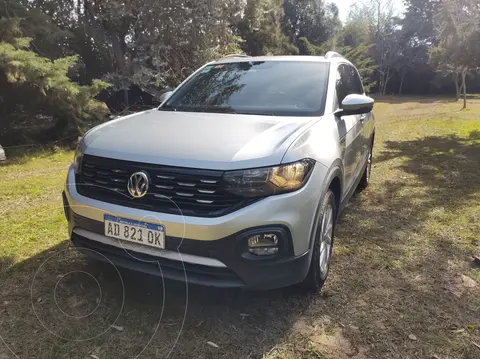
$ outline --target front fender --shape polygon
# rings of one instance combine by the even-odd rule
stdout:
[[[338,161],[334,161],[333,166],[327,171],[322,187],[321,193],[315,211],[314,219],[312,222],[312,226],[310,230],[309,244],[309,248],[312,249],[315,233],[318,226],[319,213],[321,204],[327,192],[331,186],[335,178],[338,178],[340,186],[338,190],[339,194],[338,195],[339,198],[336,198],[337,206],[337,220],[340,212],[340,205],[342,201],[343,193],[343,166],[341,160],[336,160]],[[334,195],[337,197],[337,194]]]

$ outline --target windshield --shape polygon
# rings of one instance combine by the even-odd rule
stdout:
[[[329,64],[320,62],[290,61],[253,61],[251,62],[242,62],[207,65],[169,98],[159,110],[238,113],[283,116],[314,116],[323,115],[328,77]]]

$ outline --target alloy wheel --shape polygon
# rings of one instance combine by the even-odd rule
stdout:
[[[331,253],[333,234],[333,222],[334,218],[333,213],[333,208],[330,203],[326,208],[323,215],[321,227],[320,239],[319,243],[320,247],[320,254],[319,259],[320,271],[322,278],[325,278],[328,273],[329,268],[331,259]]]

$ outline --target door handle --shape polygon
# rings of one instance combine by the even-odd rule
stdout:
[[[363,123],[366,119],[368,117],[364,114],[363,113],[360,117],[360,121]]]

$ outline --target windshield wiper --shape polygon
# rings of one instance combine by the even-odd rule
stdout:
[[[204,112],[223,113],[231,113],[236,114],[236,113],[232,108],[226,107],[204,107]]]
[[[158,110],[164,111],[162,110],[169,111],[175,111],[179,110],[175,107],[167,105],[161,107],[159,107]]]
[[[232,108],[228,107],[219,107],[207,106],[185,107],[180,107],[167,106],[163,107],[159,107],[159,110],[177,111],[192,112],[201,112],[222,113],[229,113],[236,114],[236,113]]]

